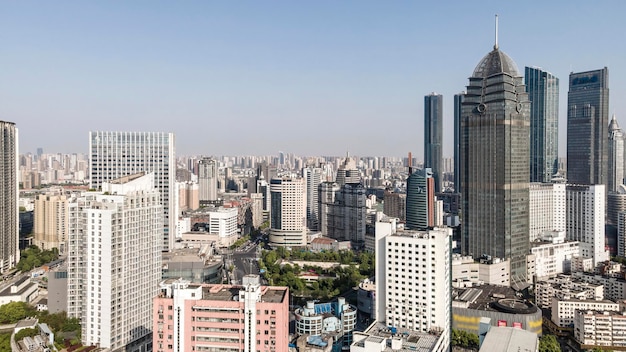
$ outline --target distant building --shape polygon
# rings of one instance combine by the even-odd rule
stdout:
[[[432,93],[424,97],[424,168],[431,168],[434,181],[434,192],[441,192],[443,179],[442,151],[443,129],[443,96],[440,94]]]
[[[365,188],[359,183],[345,183],[342,185],[332,182],[324,182],[319,185],[319,202],[320,228],[323,236],[332,238],[341,241],[351,241],[353,247],[359,248],[364,247],[367,218],[367,197]]]
[[[302,176],[304,180],[306,189],[306,210],[307,228],[311,231],[316,231],[320,230],[320,218],[318,201],[319,197],[318,187],[322,180],[322,169],[318,167],[307,167],[302,169]]]
[[[435,195],[434,180],[431,168],[426,168],[410,174],[407,180],[406,211],[406,228],[414,230],[426,230],[435,226]]]
[[[18,186],[18,130],[13,122],[0,121],[0,181],[0,217],[0,274],[6,273],[20,261],[19,244],[19,214],[18,199],[19,195]]]
[[[217,161],[212,158],[202,158],[198,164],[198,180],[199,198],[200,202],[208,202],[215,201],[219,198],[217,193],[218,189],[217,185],[218,175]]]
[[[273,178],[270,183],[271,202],[269,242],[270,246],[275,247],[298,247],[306,245],[306,197],[304,180],[301,178],[281,177],[283,178]]]
[[[68,229],[68,213],[67,196],[60,191],[37,195],[35,200],[34,221],[34,244],[43,250],[49,250],[53,248],[58,248],[60,253],[65,253]]]
[[[613,115],[608,129],[609,133],[608,148],[608,172],[607,193],[618,191],[618,187],[624,184],[624,163],[625,159],[624,148],[624,138],[625,136],[614,115]]]
[[[608,171],[608,154],[609,100],[608,67],[602,69],[576,73],[570,73],[569,82],[567,124],[567,175],[568,183],[588,185],[595,184],[607,185]]]
[[[216,349],[250,352],[262,350],[275,351],[287,351],[289,330],[289,289],[285,287],[274,287],[262,286],[258,276],[248,275],[243,277],[243,286],[225,285],[195,285],[183,280],[179,280],[162,284],[160,294],[153,299],[153,350],[158,351],[198,351]]]
[[[553,175],[558,172],[558,123],[559,101],[559,79],[549,72],[533,67],[525,67],[525,85],[531,105],[530,112],[530,182],[539,182],[544,183],[551,182]]]

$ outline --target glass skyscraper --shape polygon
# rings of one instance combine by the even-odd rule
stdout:
[[[406,225],[409,230],[426,230],[434,225],[434,179],[430,168],[416,171],[408,176],[407,181],[406,210]]]
[[[480,61],[470,78],[462,105],[461,145],[462,195],[462,247],[466,253],[475,257],[489,256],[496,258],[511,259],[511,282],[525,282],[527,275],[526,257],[529,251],[529,160],[530,104],[523,80],[513,60],[496,46]]]
[[[529,67],[525,67],[525,76],[526,92],[531,103],[530,118],[530,182],[550,182],[554,174],[558,173],[558,117],[559,95],[559,79],[550,73],[537,68]]]
[[[597,70],[570,74],[569,81],[567,127],[567,178],[569,184],[607,184],[608,146],[608,111],[609,103],[608,68],[604,68]]]
[[[424,97],[424,167],[432,170],[434,181],[435,192],[442,192],[442,179],[443,175],[442,171],[442,136],[443,130],[442,126],[443,118],[442,114],[443,98],[440,94],[432,93]]]

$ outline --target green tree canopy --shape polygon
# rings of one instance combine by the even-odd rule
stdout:
[[[560,345],[556,338],[556,336],[548,334],[543,334],[539,340],[539,352],[557,352],[561,351]]]
[[[7,324],[17,323],[16,322],[27,317],[36,315],[36,310],[31,306],[24,302],[10,302],[1,306],[0,307],[0,323]]]

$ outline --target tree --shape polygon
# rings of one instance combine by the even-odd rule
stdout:
[[[15,323],[20,320],[30,316],[34,316],[36,313],[35,309],[31,306],[24,302],[10,302],[0,307],[0,323]]]
[[[456,329],[452,329],[452,345],[467,348],[478,349],[479,345],[479,340],[478,335],[466,332],[466,331]]]
[[[24,328],[26,329],[22,329],[17,333],[15,335],[15,341],[19,341],[25,338],[26,337],[31,337],[35,336],[39,334],[39,330],[35,328]]]
[[[553,335],[547,334],[543,334],[539,340],[539,352],[557,352],[561,351],[560,345],[555,336]]]

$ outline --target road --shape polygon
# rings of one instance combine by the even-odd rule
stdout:
[[[233,276],[231,279],[231,283],[236,284],[241,284],[242,277],[248,274],[259,274],[259,269],[257,259],[257,244],[253,243],[245,245],[234,251],[228,256],[231,262],[226,265],[234,264],[234,269]]]

